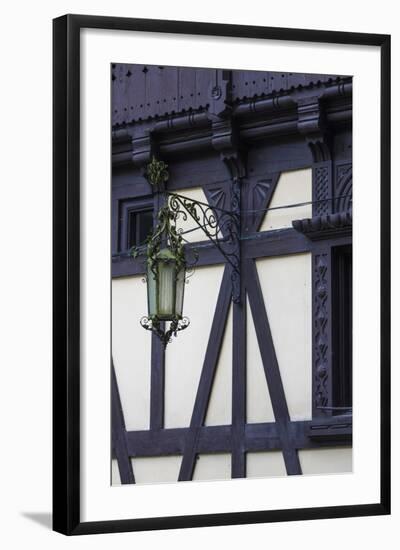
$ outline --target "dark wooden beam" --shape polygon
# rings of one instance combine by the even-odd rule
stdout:
[[[246,245],[244,252],[246,258],[268,257],[307,252],[312,249],[312,243],[303,235],[299,233],[292,228],[287,228],[255,233],[246,237],[244,241]]]
[[[314,245],[308,238],[292,228],[286,228],[273,231],[257,232],[250,235],[245,235],[242,241],[243,247],[243,256],[246,258],[269,257],[289,254],[302,253],[311,251]],[[127,276],[140,275],[144,273],[144,266],[143,257],[133,258],[126,255],[114,256],[112,263],[112,278]],[[196,249],[199,254],[199,258],[196,267],[199,267],[224,263],[224,258],[214,244],[208,241],[200,241],[197,243],[192,243],[187,246],[188,250]],[[345,239],[337,239],[338,244],[346,244],[352,237]]]
[[[185,448],[185,444],[190,433],[191,427],[156,430],[149,430],[131,431],[126,433],[127,450],[130,457],[140,457],[182,455]],[[327,448],[339,445],[351,445],[351,423],[345,423],[340,417],[327,419],[325,431],[329,430],[334,434],[332,438],[324,437],[318,442],[314,438],[315,421],[293,421],[287,424],[287,431],[290,436],[294,449]],[[244,439],[243,446],[244,452],[252,452],[276,450],[282,450],[282,444],[278,425],[274,422],[269,423],[244,424]],[[196,450],[198,454],[223,452],[228,453],[233,452],[235,444],[232,434],[232,425],[220,425],[218,426],[202,426],[198,429]]]
[[[244,435],[246,419],[246,299],[244,285],[242,276],[241,303],[233,303],[233,323],[232,346],[232,451],[231,472],[232,478],[239,478],[246,477],[246,461],[244,439]]]
[[[150,393],[150,429],[155,430],[164,428],[164,398],[165,376],[165,357],[164,348],[162,343],[158,336],[152,333],[151,352],[151,370]]]

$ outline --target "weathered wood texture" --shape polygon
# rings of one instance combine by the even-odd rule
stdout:
[[[153,117],[157,118],[167,114],[183,112],[189,109],[206,109],[210,103],[218,103],[227,93],[234,103],[253,97],[263,98],[266,96],[296,89],[334,83],[341,77],[337,75],[330,75],[250,71],[233,71],[197,68],[142,65],[114,64],[111,70],[113,101],[112,124],[116,126]]]

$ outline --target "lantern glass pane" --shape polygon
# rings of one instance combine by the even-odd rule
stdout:
[[[152,270],[148,267],[147,276],[147,283],[148,305],[148,315],[150,318],[157,315],[157,311],[156,304],[157,304],[156,297],[157,286],[155,276]]]
[[[175,261],[170,261],[168,262],[160,261],[158,263],[158,318],[166,320],[171,320],[175,315],[175,296],[176,280]]]
[[[183,268],[178,272],[177,276],[176,289],[176,315],[181,318],[182,318],[183,303],[184,294],[185,278],[185,269]]]

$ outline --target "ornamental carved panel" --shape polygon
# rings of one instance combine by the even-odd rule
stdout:
[[[313,198],[314,202],[313,209],[313,216],[321,216],[329,214],[332,210],[331,199],[332,195],[331,174],[331,164],[330,160],[325,162],[317,163],[313,166]]]
[[[329,333],[329,257],[328,253],[314,254],[313,274],[314,306],[314,323],[313,332],[314,354],[314,405],[315,409],[320,410],[319,408],[329,406],[330,397],[329,364],[329,341],[330,343]]]
[[[340,212],[350,210],[352,207],[352,163],[344,163],[336,166],[335,185],[335,197],[338,198],[334,201],[335,211]]]

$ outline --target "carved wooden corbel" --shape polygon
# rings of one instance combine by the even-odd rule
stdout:
[[[308,144],[313,158],[313,162],[316,163],[331,160],[331,156],[329,138],[330,138],[324,114],[319,96],[297,98],[298,112],[298,131],[304,135]]]
[[[156,154],[154,140],[150,131],[148,129],[143,135],[132,138],[132,161],[135,166],[139,167],[142,174],[144,174],[147,166],[151,161],[152,157]]]
[[[232,179],[237,180],[243,178],[246,173],[246,157],[244,149],[240,142],[238,130],[230,118],[223,120],[215,120],[212,124],[212,147],[220,153],[220,157],[226,166]]]
[[[245,157],[243,148],[240,142],[238,129],[232,120],[232,72],[225,70],[216,70],[214,78],[210,90],[210,102],[208,114],[211,121],[212,135],[211,143],[213,148],[220,153],[220,157],[228,169],[230,176],[233,180],[238,180],[245,176]]]

